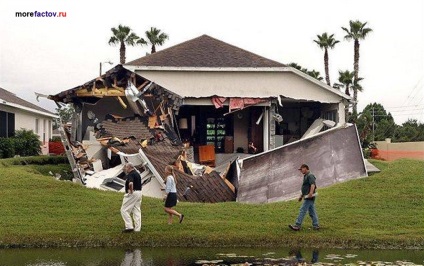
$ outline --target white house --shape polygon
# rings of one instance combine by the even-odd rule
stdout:
[[[42,143],[41,149],[43,154],[49,154],[48,142],[52,135],[53,120],[58,117],[58,116],[51,112],[18,97],[14,94],[0,87],[0,137],[10,137],[14,135],[15,130],[24,129],[31,130],[38,135],[40,140]]]
[[[201,36],[155,53],[129,62],[124,67],[182,97],[183,101],[176,118],[182,119],[184,127],[182,136],[202,144],[215,145],[216,152],[234,151],[240,148],[247,152],[249,141],[254,141],[259,153],[299,139],[317,118],[331,120],[339,124],[345,124],[345,109],[348,105],[351,97],[296,69],[252,53],[206,35]],[[229,142],[224,141],[229,136]]]
[[[327,163],[337,162],[337,166],[328,169],[342,169],[353,161],[351,157],[340,163],[338,159],[354,153],[342,146],[326,145],[332,140],[328,136],[335,132],[326,128],[314,126],[317,120],[340,126],[345,125],[345,110],[351,100],[349,96],[295,69],[205,35],[113,68],[101,76],[72,88],[47,97],[57,103],[73,104],[75,111],[71,126],[67,130],[72,153],[67,157],[75,161],[76,169],[84,169],[78,177],[88,182],[93,171],[100,176],[121,177],[113,169],[121,169],[127,155],[144,154],[151,161],[145,164],[151,170],[155,169],[157,180],[164,176],[165,166],[171,164],[179,168],[178,179],[179,200],[210,202],[234,200],[238,186],[250,196],[250,188],[244,181],[259,179],[265,186],[273,177],[264,176],[277,172],[262,170],[263,176],[255,175],[257,166],[249,163],[261,160],[263,168],[274,162],[272,170],[292,164],[282,160],[284,155],[299,154],[296,160],[314,160],[318,156]],[[247,172],[242,173],[239,183],[236,164],[226,164],[224,169],[220,169],[221,176],[214,171],[199,177],[182,157],[186,157],[188,162],[196,162],[217,168],[221,165],[221,158],[233,158],[247,152],[249,140],[257,147],[255,159],[245,159]],[[349,127],[353,137],[335,144],[353,143],[347,147],[354,151],[358,162],[349,173],[352,178],[365,175],[361,153],[355,127]],[[317,133],[323,128],[325,135],[319,145],[324,153],[313,153],[320,138],[316,137],[313,144],[307,137]],[[297,149],[284,153],[289,145],[304,150],[305,143],[311,144],[312,151],[302,156]],[[262,197],[253,200],[262,202],[280,200],[281,194],[270,199]],[[252,202],[250,198],[242,195],[241,201]],[[329,179],[338,175],[338,171],[331,171]],[[192,194],[182,195],[189,189]],[[345,130],[336,131],[343,136]],[[297,169],[297,161],[291,169]]]

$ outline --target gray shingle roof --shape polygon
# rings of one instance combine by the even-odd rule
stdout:
[[[187,41],[127,63],[126,65],[141,66],[183,67],[207,67],[226,68],[233,67],[256,68],[285,67],[285,65],[280,63],[263,57],[237,47],[211,37],[207,35],[203,35],[201,36]]]
[[[33,109],[39,111],[54,115],[55,114],[51,112],[36,105],[22,99],[16,96],[15,94],[8,91],[0,87],[0,99],[4,100],[4,101],[19,105],[25,107]]]

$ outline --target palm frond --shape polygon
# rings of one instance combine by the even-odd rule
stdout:
[[[119,43],[119,40],[114,36],[112,36],[109,40],[109,45],[115,45]]]

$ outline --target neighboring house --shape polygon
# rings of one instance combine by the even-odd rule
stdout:
[[[0,87],[0,137],[13,137],[15,130],[23,129],[31,130],[38,135],[42,144],[41,146],[42,154],[49,154],[48,145],[49,140],[52,135],[53,120],[58,117],[51,112],[18,97],[14,94]]]

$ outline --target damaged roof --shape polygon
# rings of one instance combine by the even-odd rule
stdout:
[[[173,146],[167,137],[159,141],[150,142],[147,146],[143,148],[138,140],[142,139],[149,139],[154,138],[153,133],[155,129],[152,130],[147,127],[148,121],[148,117],[131,117],[133,118],[113,119],[108,119],[102,122],[103,134],[99,137],[117,137],[121,139],[127,138],[131,136],[135,137],[137,140],[132,139],[127,143],[114,146],[114,149],[127,154],[133,154],[138,153],[139,149],[141,148],[150,161],[153,166],[163,179],[165,178],[165,166],[175,162],[182,151],[182,146]],[[212,202],[235,201],[235,194],[220,175],[214,171],[208,174],[201,176],[192,176],[176,170],[178,197],[179,201],[202,202]],[[187,187],[191,187],[189,193],[184,194]]]
[[[258,55],[206,35],[201,36],[157,52],[126,63],[126,65],[138,66],[179,67],[209,67],[218,68],[222,67],[226,68],[231,67],[261,68],[278,67],[285,67],[285,65]]]
[[[129,80],[139,91],[143,91],[144,88],[149,88],[149,92],[154,94],[156,96],[164,94],[173,95],[178,98],[180,97],[176,93],[172,92],[129,70],[119,64],[114,67],[101,76],[91,80],[83,84],[67,90],[62,91],[55,95],[49,95],[47,98],[56,102],[71,103],[77,104],[84,102],[91,104],[94,104],[101,99],[105,97],[126,97],[125,90],[128,85]]]

